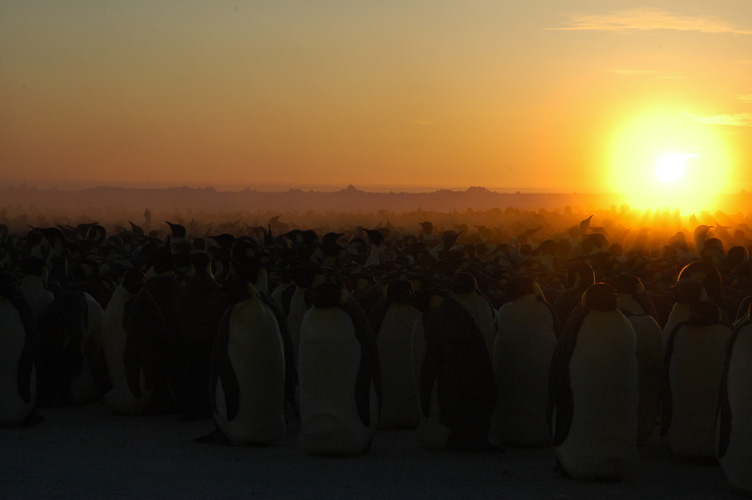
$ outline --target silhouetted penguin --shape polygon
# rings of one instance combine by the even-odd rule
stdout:
[[[136,270],[127,272],[121,284],[115,289],[111,300],[104,312],[102,323],[101,332],[112,388],[105,396],[105,404],[116,413],[127,414],[140,414],[146,411],[163,411],[169,402],[166,380],[164,353],[165,331],[165,322],[159,307],[144,287],[145,276]]]
[[[752,420],[752,350],[752,321],[748,310],[746,320],[737,327],[727,343],[727,354],[721,386],[718,423],[719,431],[718,458],[730,485],[743,492],[752,493]]]
[[[379,423],[381,428],[398,427],[416,427],[419,420],[419,407],[412,381],[411,358],[411,335],[416,320],[422,315],[416,306],[411,282],[405,279],[399,278],[390,281],[387,285],[384,295],[374,306],[369,316],[372,330],[375,334],[381,365],[383,398]]]
[[[34,423],[38,420],[34,412],[37,394],[37,378],[35,364],[37,344],[36,332],[33,321],[33,313],[22,292],[17,289],[12,275],[7,272],[0,272],[0,346],[0,416],[0,426],[15,426]]]
[[[19,290],[24,293],[29,304],[32,309],[34,319],[37,323],[44,310],[54,297],[52,293],[46,287],[48,272],[45,262],[40,257],[30,256],[21,260],[19,264],[22,272],[24,276],[18,286]]]
[[[565,324],[570,314],[581,302],[584,291],[595,282],[595,275],[591,266],[585,262],[581,261],[577,261],[570,266],[567,272],[567,289],[554,301],[553,306],[562,324]]]
[[[273,311],[265,304],[252,284],[247,283],[249,297],[231,306],[221,320],[218,335],[214,342],[210,368],[210,387],[214,421],[218,430],[234,445],[269,444],[281,438],[286,433],[287,427],[285,420],[285,354],[282,336]]]
[[[494,343],[496,336],[496,312],[488,298],[481,293],[478,287],[476,278],[470,272],[461,272],[453,277],[451,288],[452,292],[452,297],[463,305],[468,311],[474,319],[483,337],[490,357],[492,356]]]
[[[640,396],[638,431],[638,443],[647,440],[652,434],[656,426],[660,402],[660,395],[662,375],[662,362],[663,358],[662,331],[655,318],[656,313],[640,279],[632,274],[621,274],[608,282],[616,288],[618,295],[618,307],[631,323],[636,333]]]
[[[515,277],[511,287],[511,301],[500,307],[497,317],[498,331],[494,347],[494,369],[498,391],[496,405],[488,440],[495,445],[509,444],[521,446],[541,446],[550,444],[551,438],[547,418],[548,388],[549,370],[559,331],[558,318],[535,281],[526,277]]]
[[[549,415],[553,433],[553,445],[561,472],[577,479],[629,479],[635,475],[639,466],[639,458],[636,442],[639,397],[638,374],[635,333],[630,323],[617,308],[617,292],[612,286],[602,283],[590,285],[583,296],[583,304],[574,311],[564,326],[552,360],[550,383]]]
[[[360,455],[368,452],[377,426],[381,397],[380,373],[378,352],[365,314],[357,303],[338,282],[329,281],[311,290],[313,306],[305,315],[302,325],[298,366],[300,389],[300,416],[301,420],[300,445],[304,452],[317,455]]]
[[[684,279],[676,282],[671,288],[674,296],[675,302],[671,309],[665,326],[662,331],[662,342],[664,353],[668,343],[668,339],[671,333],[678,324],[686,322],[689,318],[691,307],[702,300],[709,300],[707,293],[702,284],[698,281],[691,279]]]
[[[54,406],[85,403],[102,396],[109,387],[109,378],[100,332],[104,312],[99,304],[89,295],[83,292],[68,292],[60,295],[53,300],[44,311],[39,322],[39,406]]]
[[[189,281],[179,290],[175,299],[174,311],[177,330],[175,335],[176,365],[176,372],[172,378],[176,401],[184,419],[207,418],[211,416],[211,405],[209,399],[209,362],[212,345],[217,334],[219,321],[223,312],[217,305],[217,299],[221,286],[214,278],[211,267],[211,258],[203,253],[195,253],[191,258],[195,272]]]
[[[732,332],[731,327],[722,320],[720,310],[716,304],[710,301],[701,301],[692,306],[688,321],[675,326],[668,339],[664,360],[664,374],[661,421],[661,434],[665,436],[670,450],[676,458],[691,460],[715,459],[717,454],[716,447],[716,419],[719,397],[719,392],[726,356],[725,345]]]
[[[496,389],[492,363],[484,338],[473,317],[461,303],[450,297],[437,294],[431,298],[431,307],[415,324],[413,332],[413,353],[412,360],[421,411],[417,434],[421,447],[439,449],[487,449],[489,427],[496,399]]]
[[[291,299],[290,298],[289,312],[287,317],[289,330],[293,345],[294,360],[297,366],[300,340],[300,331],[303,319],[309,308],[309,304],[306,300],[306,292],[310,289],[324,282],[325,276],[321,269],[313,265],[307,265],[296,268],[293,272],[293,280],[296,286]]]

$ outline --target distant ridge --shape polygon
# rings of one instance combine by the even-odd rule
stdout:
[[[120,210],[149,208],[154,211],[180,211],[188,209],[212,212],[262,211],[375,212],[384,210],[394,212],[414,211],[419,209],[446,212],[469,209],[484,210],[510,207],[530,210],[559,208],[569,205],[606,207],[623,202],[622,196],[611,194],[515,193],[501,193],[475,186],[462,191],[442,189],[431,192],[364,192],[351,185],[337,191],[308,191],[292,188],[282,192],[261,191],[249,188],[239,191],[219,191],[212,187],[132,188],[104,186],[74,190],[66,190],[54,188],[43,189],[23,184],[0,189],[0,206],[33,207],[56,212],[68,211],[76,207],[78,212],[91,208]]]

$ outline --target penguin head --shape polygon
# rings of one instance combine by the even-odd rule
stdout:
[[[397,303],[405,303],[410,301],[414,296],[413,285],[411,281],[403,278],[398,278],[390,281],[387,286],[385,291],[388,300]]]
[[[641,280],[637,276],[626,273],[622,273],[607,281],[617,290],[617,294],[635,295],[645,293],[645,290]]]
[[[26,275],[32,275],[39,276],[46,279],[48,274],[48,270],[44,260],[39,257],[31,255],[23,259],[19,262],[19,266],[22,272]]]
[[[140,271],[133,269],[129,269],[125,274],[123,278],[122,285],[130,294],[134,295],[138,293],[144,286],[145,282],[145,275]]]
[[[467,272],[460,272],[454,276],[451,285],[451,289],[452,293],[457,294],[461,294],[473,292],[477,289],[477,282],[475,277],[471,273]]]
[[[312,306],[318,309],[325,308],[337,307],[344,303],[348,297],[348,293],[342,283],[334,279],[329,279],[322,283],[317,285],[306,292],[306,299]]]
[[[575,290],[586,290],[591,285],[595,283],[595,274],[592,267],[588,263],[581,261],[577,261],[570,266],[567,272],[567,288]]]
[[[527,276],[514,276],[511,280],[507,289],[511,300],[515,300],[526,295],[535,294],[542,298],[543,297],[543,293],[534,279]]]
[[[171,223],[170,221],[165,221],[171,229],[172,236],[176,238],[185,238],[187,233],[184,225]]]
[[[384,236],[382,232],[378,230],[372,229],[366,229],[365,231],[369,239],[373,245],[377,247],[381,247],[384,241]]]
[[[16,280],[13,274],[9,272],[5,271],[0,271],[0,296],[8,296],[17,287]]]
[[[743,246],[737,245],[729,249],[728,254],[728,259],[727,261],[730,268],[734,268],[748,261],[749,259],[749,254],[747,249]]]
[[[678,304],[696,304],[702,298],[703,292],[702,284],[701,282],[689,279],[680,279],[671,289],[674,293],[674,298]]]
[[[722,318],[720,309],[714,302],[707,300],[701,300],[691,306],[688,321],[689,325],[697,327],[701,327],[715,325],[721,322]]]
[[[617,305],[618,293],[614,287],[606,283],[599,282],[591,285],[584,293],[582,299],[582,303],[586,309],[590,310],[606,312],[617,310]]]

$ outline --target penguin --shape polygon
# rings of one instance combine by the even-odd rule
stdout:
[[[718,424],[719,433],[718,444],[718,459],[723,469],[729,484],[734,488],[747,494],[752,493],[752,433],[752,373],[752,320],[748,309],[746,320],[737,327],[727,343],[726,358],[721,385]]]
[[[381,384],[378,352],[366,315],[357,303],[337,281],[330,280],[311,290],[313,307],[305,314],[302,323],[298,367],[300,394],[300,446],[305,453],[316,455],[329,455],[352,456],[368,453],[377,426],[381,397]]]
[[[480,330],[490,356],[492,355],[496,336],[496,312],[488,299],[480,292],[475,276],[468,272],[461,272],[454,276],[452,283],[452,297],[464,306],[472,316]]]
[[[416,396],[412,383],[411,360],[411,337],[414,324],[421,315],[421,311],[416,307],[412,283],[408,280],[401,278],[390,280],[383,296],[374,306],[369,316],[372,330],[375,334],[381,365],[383,400],[379,422],[380,428],[393,428],[416,427],[419,420],[419,410]]]
[[[562,324],[565,324],[571,312],[580,304],[584,291],[595,282],[595,275],[591,266],[585,262],[577,261],[570,266],[567,272],[567,289],[554,301],[553,306]]]
[[[497,392],[491,359],[484,338],[473,317],[458,300],[439,292],[431,296],[429,309],[415,323],[412,336],[412,353],[413,373],[420,406],[420,421],[416,432],[419,443],[422,447],[431,449],[468,450],[484,450],[489,448],[488,435]]]
[[[38,323],[43,311],[49,304],[54,299],[54,295],[46,288],[48,273],[47,267],[45,263],[40,257],[30,256],[21,260],[19,264],[24,276],[18,286],[19,290],[24,293],[32,309],[34,321]]]
[[[657,315],[650,299],[645,290],[641,280],[636,276],[629,274],[620,274],[608,282],[616,288],[618,295],[617,304],[619,308],[631,323],[636,335],[640,396],[638,429],[637,442],[647,441],[655,430],[660,403],[661,379],[663,354],[662,331],[656,319]]]
[[[678,324],[686,322],[689,318],[691,307],[695,304],[702,300],[708,300],[708,295],[700,282],[692,279],[678,280],[671,288],[674,296],[675,302],[671,309],[666,323],[662,331],[662,341],[663,351],[665,352],[669,337],[671,333]]]
[[[381,262],[380,256],[384,248],[384,235],[379,230],[365,229],[371,244],[368,257],[363,267],[379,266]]]
[[[35,358],[37,347],[37,339],[32,310],[22,293],[17,288],[12,274],[0,271],[0,346],[0,402],[0,427],[11,427],[35,423],[38,419],[35,413],[37,390],[37,373],[35,365]]]
[[[606,283],[597,283],[590,286],[583,295],[582,305],[573,312],[564,326],[553,356],[550,373],[548,415],[553,437],[553,446],[561,473],[577,479],[619,480],[632,479],[640,466],[636,440],[638,420],[639,391],[635,333],[630,323],[617,308],[617,291]]]
[[[218,431],[233,445],[271,444],[284,436],[287,430],[285,418],[285,386],[286,368],[284,347],[281,332],[273,311],[266,305],[253,285],[248,282],[247,287],[249,297],[230,306],[220,322],[218,335],[214,342],[210,367],[210,392],[214,421]]]
[[[134,415],[164,410],[168,403],[164,355],[165,332],[166,328],[164,318],[157,304],[144,287],[145,275],[139,271],[131,270],[125,274],[122,282],[115,290],[104,312],[101,330],[102,341],[109,373],[113,388],[104,397],[105,404],[116,413]]]
[[[732,333],[731,327],[722,320],[721,311],[714,302],[705,300],[692,305],[688,320],[675,326],[669,337],[663,363],[663,385],[661,423],[661,435],[666,437],[669,450],[676,459],[688,461],[716,460],[716,415],[719,399],[719,389],[723,375],[725,355],[725,344]]]
[[[84,292],[69,292],[58,296],[46,308],[39,321],[39,406],[54,406],[86,403],[102,396],[108,388],[109,381],[100,332],[104,311],[94,298]]]
[[[546,300],[539,286],[533,279],[525,277],[515,277],[511,285],[511,300],[500,307],[497,317],[497,334],[494,346],[494,368],[497,387],[497,400],[488,441],[497,446],[508,444],[519,446],[542,446],[550,444],[551,438],[547,420],[548,387],[549,371],[559,332],[559,323],[555,312]]]
[[[172,377],[175,396],[183,418],[187,420],[206,418],[211,417],[211,407],[209,399],[209,363],[212,346],[218,330],[219,321],[223,312],[217,305],[217,299],[221,286],[215,279],[211,269],[211,259],[206,253],[196,253],[190,256],[195,272],[191,278],[178,292],[175,298],[174,315],[177,329],[174,336],[175,362],[176,373]]]
[[[300,332],[302,323],[304,316],[309,309],[309,305],[306,300],[306,291],[324,282],[326,278],[320,268],[312,265],[298,267],[294,272],[293,279],[295,286],[295,290],[290,300],[288,316],[288,326],[293,346],[294,359],[297,368],[299,347],[301,336]]]

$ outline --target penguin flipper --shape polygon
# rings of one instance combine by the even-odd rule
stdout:
[[[39,344],[38,333],[33,320],[33,314],[26,298],[19,290],[13,290],[13,292],[8,294],[7,298],[11,302],[18,312],[25,332],[25,338],[24,343],[20,357],[17,374],[18,390],[21,397],[26,404],[31,403],[31,377]]]
[[[553,432],[553,446],[559,446],[566,440],[572,423],[574,404],[569,373],[569,366],[577,341],[577,336],[583,321],[588,312],[584,307],[578,306],[570,315],[563,328],[553,355],[549,377],[549,399],[547,409],[547,415],[549,423],[549,427]]]
[[[367,317],[361,306],[352,296],[348,296],[347,300],[339,306],[349,315],[353,323],[356,337],[360,345],[361,357],[358,373],[356,377],[355,394],[356,407],[362,423],[366,426],[370,426],[371,422],[370,407],[370,393],[372,385],[376,391],[378,403],[380,408],[382,397],[380,364],[375,340]]]
[[[661,410],[660,435],[665,437],[671,424],[673,410],[672,401],[672,394],[670,380],[670,366],[673,354],[675,338],[680,328],[685,326],[688,322],[681,322],[674,326],[668,337],[663,362],[663,366],[661,398]]]
[[[273,313],[277,322],[283,345],[283,351],[285,363],[285,399],[289,407],[295,408],[295,388],[298,384],[298,378],[296,369],[292,339],[289,330],[287,318],[283,312],[274,302],[269,296],[263,293],[259,293],[259,297],[264,303]]]
[[[230,360],[228,348],[229,338],[229,324],[232,311],[232,307],[230,307],[221,319],[217,337],[216,337],[213,348],[210,369],[211,391],[210,389],[211,400],[214,411],[218,411],[216,396],[216,386],[219,381],[222,385],[222,389],[224,390],[226,418],[228,421],[232,421],[237,415],[239,408],[239,398],[240,390],[238,381]]]
[[[740,330],[750,324],[749,319],[738,326],[727,342],[727,353],[720,388],[718,411],[718,426],[719,430],[718,443],[718,458],[722,459],[727,453],[730,440],[732,424],[732,418],[730,401],[728,395],[728,377],[730,365],[734,344],[739,334]]]
[[[31,404],[31,380],[32,372],[34,367],[36,350],[36,339],[33,332],[27,332],[25,341],[23,346],[18,365],[17,378],[19,394],[26,404]]]
[[[426,347],[423,359],[420,366],[420,380],[419,391],[420,407],[424,415],[428,417],[430,413],[431,399],[434,385],[437,381],[442,363],[442,351],[440,347],[445,341],[437,337],[443,337],[445,332],[442,329],[434,327],[438,322],[432,318],[437,313],[433,310],[424,314],[420,321],[423,321],[426,343]]]
[[[142,372],[144,379],[144,387],[148,389],[154,388],[160,367],[162,361],[159,350],[159,343],[164,341],[166,329],[166,324],[163,314],[156,303],[147,290],[143,289],[126,302],[124,309],[123,325],[126,335],[124,362],[126,377],[129,389],[136,398],[142,398],[141,380]]]

